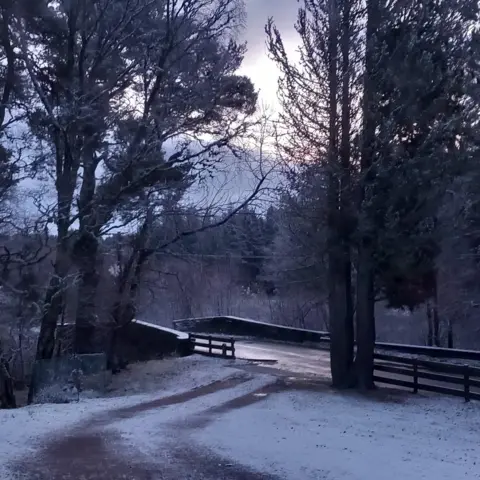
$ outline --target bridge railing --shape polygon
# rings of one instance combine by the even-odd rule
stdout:
[[[176,328],[183,331],[231,335],[298,343],[304,343],[309,342],[327,346],[330,341],[330,333],[325,331],[317,331],[270,324],[265,322],[229,316],[208,317],[177,320],[173,322]],[[456,359],[475,361],[480,361],[480,351],[434,347],[383,342],[376,342],[376,351],[402,353],[406,354],[426,356],[435,358]]]
[[[219,336],[195,334],[190,334],[189,337],[191,344],[191,348],[193,352],[200,354],[225,358],[235,358],[235,340],[232,338],[227,338]]]

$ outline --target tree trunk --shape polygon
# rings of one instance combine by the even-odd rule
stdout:
[[[132,253],[125,267],[123,274],[119,279],[118,290],[118,298],[112,311],[113,325],[110,337],[110,345],[108,355],[108,368],[115,372],[122,368],[125,363],[118,349],[124,329],[135,317],[136,311],[135,305],[142,271],[145,263],[149,256],[145,246],[147,238],[148,226],[148,219],[141,230],[136,243],[136,248],[142,248],[140,251],[136,250]]]
[[[13,380],[11,376],[9,371],[8,364],[5,360],[0,358],[0,409],[16,408],[16,400],[14,392],[13,384]]]
[[[40,333],[37,342],[36,360],[47,360],[52,359],[55,351],[55,339],[58,320],[64,308],[65,298],[65,281],[70,264],[64,242],[57,242],[56,262],[54,268],[54,272],[50,280],[45,297],[41,321]],[[36,386],[35,369],[34,365],[29,387],[28,400],[29,405],[33,400]]]
[[[353,359],[353,323],[351,319],[351,311],[349,305],[350,300],[346,294],[351,287],[350,282],[346,281],[347,278],[343,269],[345,263],[340,255],[336,255],[339,250],[332,247],[329,254],[330,258],[329,263],[329,302],[330,334],[331,340],[330,349],[330,353],[332,384],[335,388],[349,388],[353,386],[354,380],[352,375]]]
[[[86,232],[81,234],[75,245],[75,255],[79,268],[80,281],[78,291],[78,298],[77,313],[75,327],[75,353],[82,354],[96,353],[97,349],[95,343],[95,330],[97,325],[96,304],[96,297],[99,279],[99,275],[97,271],[98,249],[98,239],[92,234]]]
[[[453,327],[453,324],[450,318],[449,317],[448,324],[448,348],[453,349],[454,347]]]
[[[427,322],[428,329],[427,336],[427,346],[433,346],[433,313],[432,302],[430,298],[427,302],[426,310]]]
[[[363,133],[361,157],[361,173],[363,181],[359,207],[359,225],[360,241],[359,245],[357,274],[356,331],[357,337],[356,370],[358,386],[362,390],[374,388],[373,375],[375,338],[374,291],[374,241],[376,234],[370,204],[370,193],[375,174],[373,170],[375,150],[376,110],[377,106],[375,74],[376,64],[376,45],[375,36],[379,22],[379,0],[367,0],[367,17],[363,108]]]
[[[438,297],[437,278],[437,274],[435,271],[433,281],[433,296],[432,300],[433,314],[433,335],[434,345],[441,348],[440,329],[440,318],[438,308]]]
[[[374,308],[375,304],[374,289],[374,280],[372,260],[372,253],[368,244],[362,244],[359,250],[359,254],[357,274],[357,287],[356,318],[357,349],[355,363],[357,385],[360,390],[368,390],[374,388],[373,376],[374,372],[375,325],[375,319]]]
[[[338,148],[338,61],[339,5],[336,0],[331,0],[329,12],[329,63],[328,67],[329,97],[329,131],[328,154],[328,252],[329,316],[331,341],[330,350],[332,385],[336,388],[347,388],[351,386],[351,377],[353,357],[353,326],[349,317],[351,304],[348,300],[351,294],[351,286],[347,272],[347,264],[349,264],[348,241],[346,244],[343,232],[343,207],[341,197],[341,180],[345,177],[342,166],[339,161]]]
[[[36,360],[50,359],[53,357],[55,346],[55,337],[58,320],[63,310],[65,297],[64,286],[69,267],[69,262],[67,249],[63,242],[58,242],[57,247],[56,262],[54,266],[54,272],[50,280],[45,297],[41,321],[41,327],[37,345]]]
[[[352,376],[354,349],[354,315],[352,285],[351,239],[354,220],[352,191],[351,186],[351,98],[350,90],[351,72],[350,58],[351,52],[351,0],[343,0],[342,5],[341,42],[342,74],[341,113],[341,140],[340,151],[341,173],[340,195],[341,213],[340,226],[341,243],[343,251],[343,270],[344,280],[343,284],[345,299],[345,339],[347,350],[348,367],[350,371],[350,378]]]

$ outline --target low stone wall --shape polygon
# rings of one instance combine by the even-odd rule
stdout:
[[[212,333],[251,337],[297,343],[310,342],[316,343],[327,340],[330,335],[326,332],[321,332],[310,330],[281,326],[252,320],[229,316],[219,316],[217,317],[209,317],[177,320],[173,322],[176,329],[186,332]]]
[[[117,350],[123,361],[129,363],[137,361],[146,361],[165,357],[171,355],[185,356],[191,354],[191,349],[187,334],[183,332],[159,326],[138,320],[134,320],[123,327],[119,333]],[[73,353],[73,349],[74,324],[67,324],[62,326],[58,326],[57,333],[57,341],[66,347],[62,349],[62,355],[69,355]],[[110,331],[106,328],[99,327],[97,334],[98,352],[109,352]]]
[[[186,333],[140,321],[141,320],[134,320],[126,326],[122,333],[120,343],[120,350],[123,356],[128,362],[139,361],[144,361],[161,358],[172,355],[186,356],[192,353],[188,335]]]

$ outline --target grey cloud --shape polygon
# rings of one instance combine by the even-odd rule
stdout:
[[[248,55],[247,61],[265,54],[265,33],[264,29],[268,18],[273,17],[276,24],[286,41],[295,36],[294,25],[296,21],[298,9],[300,5],[297,0],[246,0],[247,18],[247,24],[244,36],[248,44]]]

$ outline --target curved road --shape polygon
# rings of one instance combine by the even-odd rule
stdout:
[[[330,379],[330,356],[329,351],[301,346],[268,342],[241,340],[235,341],[235,353],[237,358],[257,361],[265,367],[269,367],[289,373],[297,375],[302,375],[322,377],[326,379]]]

